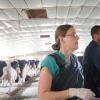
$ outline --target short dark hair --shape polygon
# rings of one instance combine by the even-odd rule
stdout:
[[[91,30],[91,35],[93,39],[94,34],[100,34],[100,25],[96,25],[92,27]]]

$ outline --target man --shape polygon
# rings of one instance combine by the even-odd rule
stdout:
[[[96,25],[92,27],[91,32],[92,40],[87,47],[85,51],[84,57],[83,60],[84,74],[84,84],[85,88],[88,88],[92,90],[97,95],[95,96],[100,98],[100,25]]]

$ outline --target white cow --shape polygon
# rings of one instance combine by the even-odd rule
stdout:
[[[22,81],[25,82],[25,77],[26,79],[27,73],[28,73],[30,69],[30,65],[29,64],[25,64],[25,66],[22,72]]]
[[[3,70],[3,74],[1,78],[2,80],[2,86],[6,86],[10,84],[11,85],[14,83],[17,78],[17,73],[15,69],[11,67],[11,63],[9,62],[7,62],[7,67],[4,67]]]
[[[33,65],[27,64],[26,64],[23,70],[22,74],[23,82],[25,82],[26,76],[29,76],[30,78],[34,77],[36,72],[35,73],[35,68],[31,66]]]

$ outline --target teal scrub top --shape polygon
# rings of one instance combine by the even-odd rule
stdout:
[[[53,78],[55,78],[57,74],[58,72],[59,74],[59,68],[57,64],[56,63],[56,62],[53,57],[52,57],[48,55],[49,56],[44,57],[46,58],[41,62],[41,68],[45,67],[49,69],[48,70],[51,74]],[[63,60],[64,58],[65,64],[67,63],[65,58],[64,53],[63,55],[60,51],[56,50],[58,51],[53,52],[59,55]]]

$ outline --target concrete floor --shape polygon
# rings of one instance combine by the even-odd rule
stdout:
[[[22,84],[22,89],[19,91],[17,91],[19,92],[11,96],[9,94],[18,88],[19,88],[19,84],[15,84],[10,88],[9,86],[5,87],[6,86],[2,87],[4,86],[0,86],[0,100],[39,100],[38,97],[38,78],[37,81],[33,81],[30,85],[30,83],[23,85]],[[10,99],[7,99],[8,98]]]

